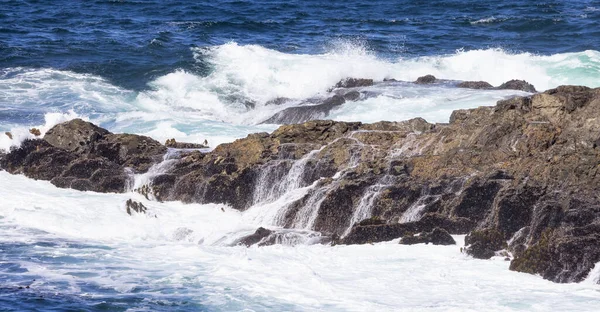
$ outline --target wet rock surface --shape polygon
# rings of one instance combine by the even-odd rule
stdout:
[[[148,137],[128,134],[113,134],[88,122],[78,119],[57,125],[48,131],[43,139],[25,140],[19,148],[13,148],[5,157],[0,160],[0,167],[13,174],[22,174],[35,179],[48,180],[56,186],[64,188],[71,188],[84,191],[111,192],[124,192],[130,178],[127,170],[141,173],[146,171],[153,164],[161,161],[167,149],[158,142]]]
[[[431,75],[426,75],[424,76],[418,77],[416,81],[414,82],[417,84],[431,84],[436,82],[437,80],[437,78],[435,76]]]
[[[262,123],[265,124],[288,124],[299,123],[314,119],[319,119],[324,118],[329,115],[330,111],[346,102],[344,96],[334,95],[334,96],[324,100],[316,104],[310,104],[287,108],[277,113]],[[352,100],[353,96],[349,98]]]
[[[583,280],[600,258],[600,206],[597,201],[600,189],[600,90],[576,86],[563,86],[541,93],[499,101],[496,106],[454,111],[448,124],[431,124],[419,118],[401,122],[381,122],[370,124],[318,120],[282,126],[272,133],[258,133],[217,147],[211,152],[192,151],[181,154],[171,167],[156,176],[144,190],[153,199],[205,203],[225,203],[238,210],[245,210],[258,203],[272,202],[292,188],[304,190],[280,208],[272,223],[278,227],[313,230],[334,238],[335,243],[358,244],[386,241],[417,233],[430,233],[438,228],[452,234],[468,234],[467,253],[479,258],[488,258],[504,248],[513,254],[511,270],[538,274],[555,282],[577,282]],[[118,189],[126,183],[125,167],[141,173],[161,158],[167,148],[147,137],[111,134],[83,123],[82,133],[66,131],[58,138],[29,140],[0,159],[2,168],[12,173],[21,173],[33,178],[50,180],[58,186],[103,191]]]
[[[461,88],[478,89],[492,89],[493,87],[492,85],[487,82],[483,81],[464,81],[457,84],[457,87]]]

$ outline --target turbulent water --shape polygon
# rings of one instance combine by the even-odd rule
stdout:
[[[447,122],[452,110],[492,104],[522,91],[457,89],[453,84],[418,85],[409,82],[428,73],[449,80],[484,80],[496,86],[511,79],[525,79],[541,91],[564,84],[600,87],[600,2],[467,1],[234,1],[216,0],[206,4],[195,1],[0,1],[0,149],[7,150],[30,136],[28,129],[35,126],[44,132],[57,123],[80,116],[112,131],[145,134],[162,141],[171,138],[192,143],[207,140],[212,147],[257,132],[274,130],[278,125],[261,124],[275,113],[308,100],[331,97],[331,87],[346,77],[375,79],[376,85],[360,89],[367,96],[334,109],[328,119],[369,122],[422,117],[432,122]],[[275,186],[273,180],[255,193],[255,206],[243,213],[218,205],[190,205],[154,202],[135,194],[100,194],[57,189],[48,183],[0,172],[0,310],[228,310],[427,310],[432,311],[597,310],[600,290],[594,283],[600,276],[598,267],[583,284],[555,285],[538,277],[507,271],[508,263],[499,258],[488,261],[473,260],[460,253],[459,246],[402,246],[392,243],[361,246],[329,246],[314,244],[316,233],[310,231],[309,212],[317,206],[307,206],[306,220],[298,220],[298,231],[285,236],[280,245],[259,248],[229,247],[238,238],[253,232],[259,225],[273,227],[286,202],[305,194],[311,186],[298,185],[293,171]],[[381,181],[364,196],[355,221],[369,215],[369,204],[387,181]],[[128,216],[124,206],[131,197],[149,206],[149,214]],[[411,211],[404,219],[418,218],[418,202]],[[287,98],[282,105],[268,105],[276,98]],[[392,78],[403,82],[391,85],[382,82]],[[139,184],[152,177],[148,175],[135,178]],[[2,133],[11,131],[13,140]]]

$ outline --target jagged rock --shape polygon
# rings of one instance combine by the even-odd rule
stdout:
[[[424,76],[418,77],[416,81],[414,82],[417,84],[431,84],[436,82],[437,80],[437,78],[435,76],[431,75],[426,75]]]
[[[340,81],[336,84],[334,88],[348,88],[363,87],[372,86],[374,83],[373,79],[367,79],[351,78],[347,78]]]
[[[130,215],[132,215],[133,212],[140,213],[146,213],[147,209],[142,203],[135,201],[131,200],[133,199],[128,199],[126,202],[126,212]]]
[[[306,227],[332,237],[337,242],[349,244],[375,242],[396,239],[410,233],[432,232],[437,226],[453,234],[465,234],[478,229],[469,236],[468,252],[482,258],[490,257],[500,249],[507,249],[515,255],[511,269],[538,274],[555,282],[580,281],[599,260],[597,248],[600,213],[597,197],[600,192],[600,111],[600,89],[572,86],[562,86],[542,93],[499,101],[496,106],[454,111],[448,124],[431,124],[419,118],[407,121],[367,124],[316,120],[301,124],[285,125],[270,134],[261,133],[218,146],[211,152],[184,152],[169,168],[154,179],[145,191],[158,199],[205,203],[225,203],[238,210],[244,210],[255,204],[255,193],[263,190],[289,187],[279,181],[292,177],[301,186],[312,186],[306,195],[286,203],[282,222],[285,227]],[[55,185],[92,190],[124,189],[127,178],[124,168],[128,166],[140,171],[161,159],[166,148],[138,136],[131,138],[105,133],[93,140],[84,139],[81,148],[58,147],[44,140],[29,140],[0,158],[0,166],[7,171],[52,181]],[[384,221],[358,223],[348,229],[366,202],[371,215]],[[104,159],[117,167],[100,165],[97,159]],[[287,176],[292,167],[302,174]],[[90,168],[71,166],[90,163]],[[310,221],[304,218],[310,212]]]
[[[510,80],[497,87],[497,89],[505,90],[506,89],[523,91],[533,93],[537,92],[534,86],[523,80]]]
[[[55,126],[47,132],[43,139],[29,140],[24,141],[20,147],[12,148],[9,153],[0,158],[0,167],[12,173],[21,173],[35,179],[50,180],[55,186],[87,191],[108,192],[124,192],[129,181],[129,176],[125,171],[125,167],[130,167],[139,172],[147,170],[152,164],[161,161],[166,148],[150,138],[134,135],[116,135],[80,119],[76,119]]]
[[[335,94],[334,96],[325,100],[318,104],[312,105],[307,105],[287,108],[277,113],[262,123],[265,124],[291,124],[305,122],[309,120],[320,119],[328,116],[331,110],[345,103],[344,97]]]
[[[260,227],[252,234],[242,238],[235,243],[235,245],[243,245],[247,247],[257,244],[262,240],[267,237],[273,233],[274,232],[270,230],[262,227]]]
[[[137,172],[146,172],[152,164],[160,161],[166,151],[166,147],[162,145],[157,141],[145,136],[129,134],[107,134],[94,145],[93,154],[103,157],[120,165],[133,168]]]
[[[50,129],[44,136],[44,140],[51,144],[52,146],[64,149],[70,151],[82,152],[102,138],[110,132],[91,123],[78,119],[72,119],[74,120],[59,124]]]
[[[14,148],[0,160],[0,167],[14,174],[24,174],[30,178],[37,179],[48,180],[61,174],[71,161],[75,160],[76,156],[65,151],[54,147],[44,140],[35,139],[33,140],[25,140],[19,148]]]
[[[494,256],[496,251],[507,248],[507,244],[503,234],[493,229],[486,229],[482,230],[477,230],[472,232],[465,237],[466,252],[475,258],[482,259],[488,259]]]
[[[458,89],[459,88],[478,89],[489,89],[493,88],[493,86],[487,82],[483,81],[464,81],[457,84]]]
[[[434,245],[452,245],[456,244],[455,240],[452,237],[446,230],[442,229],[436,227],[430,232],[421,233],[420,235],[406,235],[401,239],[400,244],[409,245],[425,243],[426,244],[432,243]]]

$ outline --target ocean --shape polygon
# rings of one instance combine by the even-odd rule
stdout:
[[[200,143],[207,140],[211,148],[256,132],[272,132],[280,125],[263,123],[279,111],[311,100],[328,98],[335,83],[349,77],[401,81],[397,84],[377,83],[362,90],[369,95],[334,109],[326,118],[342,121],[400,121],[420,116],[431,122],[448,122],[452,110],[494,105],[498,100],[529,93],[513,90],[477,90],[456,88],[452,83],[421,85],[409,83],[428,73],[447,81],[481,80],[497,86],[511,79],[524,79],[542,91],[566,84],[600,87],[600,1],[376,1],[354,0],[341,2],[307,1],[128,1],[0,0],[0,149],[7,151],[28,137],[31,126],[45,132],[57,123],[81,117],[116,133],[126,132],[150,136],[162,142],[168,139]],[[334,246],[313,244],[311,228],[303,228],[305,236],[266,247],[230,246],[237,238],[254,232],[259,226],[280,227],[268,216],[286,197],[269,203],[258,203],[243,213],[224,205],[150,201],[138,193],[103,194],[56,188],[48,182],[34,180],[0,171],[0,311],[521,311],[595,311],[600,303],[600,264],[581,284],[556,284],[533,275],[512,272],[501,256],[488,261],[472,259],[459,251],[464,237],[456,236],[458,246],[398,245],[396,241],[371,245]],[[123,207],[130,197],[145,204],[149,214],[128,216]],[[290,185],[286,196],[293,196],[298,187]],[[142,183],[149,176],[136,176],[136,183]],[[2,134],[9,130],[14,138]]]

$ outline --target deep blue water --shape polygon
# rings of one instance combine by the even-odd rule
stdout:
[[[255,44],[288,53],[320,53],[340,39],[356,41],[383,57],[450,54],[458,49],[469,50],[496,47],[519,52],[532,52],[544,55],[600,49],[600,1],[466,1],[462,0],[430,1],[367,1],[359,0],[338,2],[306,0],[276,1],[155,1],[99,1],[63,0],[49,1],[2,0],[0,4],[0,68],[15,67],[46,67],[100,75],[117,85],[131,89],[144,89],[148,81],[179,68],[205,75],[209,70],[205,64],[194,62],[190,48],[219,45],[231,41],[241,44]]]

